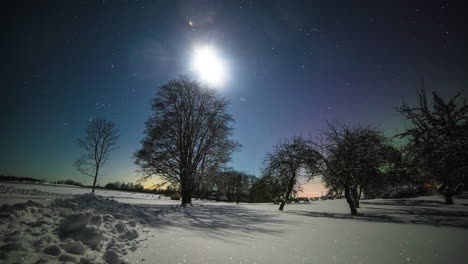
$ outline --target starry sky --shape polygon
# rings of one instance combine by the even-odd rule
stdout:
[[[236,121],[234,136],[244,147],[233,155],[232,167],[259,176],[265,154],[280,140],[291,136],[317,134],[327,119],[351,122],[367,121],[379,124],[387,135],[393,135],[405,127],[405,121],[394,110],[402,101],[415,102],[415,93],[423,78],[428,91],[436,90],[446,96],[468,87],[467,17],[468,8],[464,1],[139,1],[116,1],[13,1],[2,8],[2,79],[0,99],[0,174],[35,177],[53,180],[70,178],[87,183],[91,180],[75,171],[73,164],[80,152],[74,141],[83,134],[89,119],[100,116],[112,119],[120,130],[119,149],[113,153],[98,182],[104,184],[110,181],[133,181],[139,178],[132,157],[143,137],[144,123],[150,113],[150,101],[160,85],[183,74],[191,75],[190,62],[194,45],[212,45],[228,65],[228,80],[218,92],[232,102],[229,109]]]

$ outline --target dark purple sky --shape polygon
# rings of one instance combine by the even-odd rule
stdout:
[[[446,96],[468,86],[467,24],[468,8],[464,1],[182,1],[116,1],[11,1],[2,7],[2,80],[0,99],[0,173],[45,178],[52,180],[71,178],[81,181],[88,180],[73,169],[73,162],[79,152],[74,140],[83,134],[88,120],[96,115],[113,119],[121,131],[120,148],[113,154],[100,179],[101,183],[118,180],[133,181],[137,178],[132,156],[142,138],[144,123],[150,112],[150,99],[161,84],[182,74],[191,74],[189,67],[194,45],[214,45],[229,65],[229,81],[219,92],[233,103],[229,109],[235,119],[235,138],[243,144],[242,150],[234,155],[232,164],[234,168],[259,175],[265,153],[280,140],[288,136],[316,134],[327,119],[348,122],[366,121],[380,124],[387,135],[392,135],[406,124],[393,110],[403,101],[414,102],[416,89],[424,78],[427,90],[437,90]]]

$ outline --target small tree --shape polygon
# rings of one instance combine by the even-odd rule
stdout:
[[[180,186],[182,194],[182,206],[191,203],[192,194],[200,185],[206,175],[223,167],[230,159],[231,153],[241,145],[230,139],[233,130],[230,125],[233,120],[232,116],[226,112],[229,102],[219,96],[215,90],[202,86],[197,82],[183,77],[179,79],[171,81],[159,88],[152,105],[153,113],[146,123],[145,137],[142,141],[142,148],[135,153],[136,163],[143,174],[142,181],[157,175],[174,185]]]
[[[284,208],[285,204],[291,197],[295,189],[299,188],[300,184],[300,178],[302,177],[309,180],[316,175],[320,158],[312,147],[310,142],[300,137],[296,137],[291,140],[288,140],[278,145],[276,145],[273,152],[268,154],[266,160],[266,167],[265,172],[268,178],[271,178],[274,192],[278,194],[281,203],[279,209],[281,212]]]
[[[349,205],[350,209],[352,215],[356,215],[363,188],[371,183],[376,181],[381,176],[380,171],[387,161],[389,147],[385,143],[385,139],[375,127],[364,125],[358,125],[352,126],[340,123],[333,124],[329,123],[327,128],[323,132],[324,140],[320,146],[323,152],[323,159],[326,165],[322,173],[325,184],[335,190],[344,190],[346,200]]]
[[[250,183],[251,185],[249,197],[249,202],[272,202],[274,197],[276,197],[276,195],[272,196],[271,186],[269,183],[269,178],[264,175],[264,176],[260,178],[252,177],[250,179]]]
[[[250,192],[251,184],[251,177],[245,173],[237,171],[231,169],[225,171],[219,172],[212,178],[216,184],[218,191],[226,196],[227,200],[231,202],[235,200],[238,205],[242,196],[246,195]]]
[[[216,188],[218,191],[218,195],[222,194],[227,197],[227,201],[233,202],[235,195],[235,187],[236,187],[234,182],[235,178],[235,171],[231,170],[217,172],[215,176],[211,178],[216,184]]]
[[[199,182],[194,191],[194,196],[200,199],[208,199],[213,196],[214,191],[217,185],[218,172],[216,171],[205,171],[203,177],[201,177]]]
[[[465,100],[461,98],[461,92],[450,98],[447,102],[436,92],[432,92],[432,107],[428,102],[425,90],[422,88],[418,93],[418,105],[412,107],[405,103],[396,110],[409,120],[412,126],[398,136],[409,139],[408,149],[414,154],[421,166],[421,170],[434,177],[442,183],[439,189],[442,194],[444,194],[446,204],[453,204],[453,195],[457,189],[463,182],[468,172],[468,106]]]
[[[238,205],[242,197],[242,196],[246,195],[251,192],[250,191],[251,185],[250,176],[245,173],[241,172],[236,172],[234,178],[235,192],[236,200],[236,204]]]
[[[88,124],[85,137],[77,140],[78,146],[82,149],[83,153],[75,162],[75,166],[79,172],[93,178],[93,182],[92,193],[94,194],[96,183],[98,176],[99,170],[107,161],[111,152],[116,149],[116,143],[119,136],[119,133],[113,122],[102,118],[93,118]]]

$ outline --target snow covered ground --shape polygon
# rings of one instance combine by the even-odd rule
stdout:
[[[422,197],[414,199],[382,200],[365,200],[361,202],[360,216],[350,217],[346,202],[342,200],[316,201],[309,204],[287,204],[284,212],[277,211],[277,204],[245,204],[239,205],[196,200],[193,207],[181,208],[178,202],[152,195],[135,193],[98,190],[96,194],[102,196],[97,198],[81,194],[88,193],[89,189],[84,188],[1,183],[0,188],[0,235],[0,263],[120,263],[238,263],[468,263],[468,199],[455,199],[456,205],[443,205],[441,197]]]

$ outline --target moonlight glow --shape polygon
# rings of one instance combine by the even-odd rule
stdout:
[[[209,46],[200,47],[195,49],[191,67],[192,67],[192,70],[198,73],[201,81],[208,83],[207,84],[219,87],[222,86],[226,79],[226,67],[224,61],[220,58],[218,53],[213,47]]]

